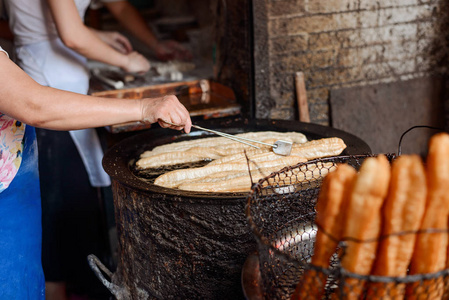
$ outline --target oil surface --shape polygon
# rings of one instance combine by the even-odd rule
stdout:
[[[135,164],[133,165],[132,170],[133,174],[140,179],[148,183],[154,183],[155,179],[161,175],[171,171],[182,169],[195,168],[201,167],[206,165],[212,160],[203,160],[201,161],[188,163],[172,165],[164,166],[157,168],[140,169],[136,168]]]

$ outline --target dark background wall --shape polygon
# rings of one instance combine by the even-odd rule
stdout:
[[[337,0],[265,0],[253,2],[254,28],[255,86],[254,93],[256,118],[289,119],[298,119],[294,80],[295,72],[304,71],[311,122],[336,127],[356,134],[368,141],[375,152],[395,152],[400,135],[412,125],[445,126],[446,82],[448,43],[448,1],[436,0],[403,0],[399,1]],[[415,139],[415,144],[405,148],[412,152],[423,152],[428,136],[434,132],[425,133],[423,138]]]

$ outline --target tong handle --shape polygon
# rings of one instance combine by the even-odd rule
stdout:
[[[263,144],[270,145],[262,142],[255,141],[240,137],[237,137],[232,135],[217,131],[201,127],[201,126],[196,125],[192,124],[192,127],[205,131],[210,132],[215,134],[238,142],[243,143],[250,146],[255,148],[260,149],[260,147],[253,145],[244,141],[244,140],[261,143]]]
[[[237,137],[233,135],[209,129],[196,125],[192,124],[191,126],[194,128],[213,133],[220,136],[248,145],[255,148],[260,149],[260,147],[254,145],[246,142],[244,141],[254,142],[252,143],[257,143],[273,147],[273,148],[277,148],[278,145],[274,144],[265,143],[263,142],[245,138],[241,137]],[[170,125],[176,126],[180,126],[179,125],[163,120],[162,121]]]
[[[243,143],[243,141],[247,141],[255,143],[257,143],[273,147],[277,147],[277,145],[275,145],[259,141],[241,137],[237,137],[233,135],[232,135],[217,131],[201,127],[197,125],[192,125],[192,127],[202,130],[217,134],[218,135],[222,135],[220,136],[232,138],[239,141]],[[252,145],[250,146],[256,147],[260,149],[259,147]]]

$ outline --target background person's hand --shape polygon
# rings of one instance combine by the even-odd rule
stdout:
[[[193,57],[190,51],[183,46],[177,42],[173,40],[164,41],[158,42],[154,50],[156,56],[159,60],[164,61],[175,60],[179,60],[184,61],[191,60]]]
[[[189,113],[183,104],[179,101],[177,97],[173,95],[167,95],[167,96],[156,98],[150,98],[142,99],[141,101],[142,121],[148,123],[154,123],[158,122],[161,127],[179,130],[184,129],[185,133],[189,133],[191,129],[191,121]]]
[[[126,54],[130,53],[133,49],[131,44],[127,37],[126,37],[118,32],[114,31],[104,31],[94,30],[95,34],[104,42],[118,51],[124,54]]]
[[[126,65],[122,67],[124,71],[128,72],[129,73],[138,73],[142,74],[147,72],[150,68],[150,64],[148,60],[141,54],[137,52],[133,51],[127,55],[127,61]]]

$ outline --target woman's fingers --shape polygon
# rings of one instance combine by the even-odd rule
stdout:
[[[123,35],[118,32],[114,31],[106,31],[92,30],[101,40],[113,48],[122,53],[125,54],[131,53],[133,49],[131,44],[129,40]]]
[[[183,130],[187,133],[189,133],[191,128],[191,121],[189,113],[185,106],[180,103],[177,97],[173,95],[168,95],[160,98],[146,99],[142,99],[143,104],[142,107],[142,121],[152,123],[158,122],[162,128],[169,128],[179,130],[185,129]]]

